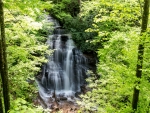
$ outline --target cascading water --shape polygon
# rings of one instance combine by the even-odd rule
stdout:
[[[40,97],[45,101],[49,101],[47,100],[52,97],[54,93],[58,96],[62,95],[65,97],[69,98],[70,96],[74,96],[76,92],[81,92],[81,85],[82,87],[85,83],[85,78],[87,77],[86,73],[88,68],[87,58],[83,55],[81,51],[77,49],[72,39],[71,38],[71,34],[69,34],[65,33],[63,29],[60,29],[60,27],[58,23],[51,17],[49,17],[49,21],[54,23],[54,32],[53,34],[48,36],[47,44],[49,45],[50,49],[53,49],[54,51],[53,55],[49,56],[48,55],[48,60],[47,64],[44,65],[42,71],[42,75],[41,79],[38,80],[39,90]]]

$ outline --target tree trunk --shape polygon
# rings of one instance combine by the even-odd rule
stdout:
[[[2,40],[1,39],[1,34],[0,36],[0,76],[1,74],[2,61],[2,48],[1,44]],[[2,89],[0,86],[0,108],[0,113],[2,112],[3,113],[3,109],[2,100]],[[0,85],[1,86],[2,86],[1,82],[2,82],[0,77]],[[1,32],[1,26],[0,28],[0,34]]]
[[[141,37],[138,48],[138,56],[136,70],[136,76],[137,78],[141,78],[142,74],[143,63],[144,47],[144,38],[142,38],[144,32],[146,32],[148,22],[149,10],[149,6],[150,0],[144,0],[144,4],[143,11],[142,20],[141,33]],[[139,97],[140,90],[135,86],[134,89],[133,96],[132,105],[132,109],[134,110],[138,109],[137,108]],[[140,85],[140,83],[138,80],[138,85]]]
[[[3,113],[3,103],[2,103],[2,88],[1,87],[3,85],[1,84],[2,81],[1,81],[1,79],[0,79],[0,113]],[[1,35],[0,35],[0,75],[1,75],[1,67],[2,67],[2,53],[1,53],[2,52],[2,46],[1,46],[1,43],[2,41],[1,41]],[[1,29],[0,29],[0,33],[1,33]],[[1,28],[1,27],[0,27]]]
[[[2,97],[3,99],[2,92],[2,87],[1,86],[2,86],[1,82],[2,82],[0,77],[0,112],[1,113],[3,113],[3,106]],[[1,34],[0,36],[0,74],[1,76],[1,72],[2,68],[1,69],[2,65],[2,48],[1,44],[2,40],[1,39]],[[0,28],[0,34],[1,32],[1,26]]]
[[[7,62],[6,49],[5,34],[4,18],[3,4],[2,0],[0,0],[0,72],[2,80],[3,94],[4,100],[5,112],[7,113],[8,109],[9,111],[10,105],[9,90],[8,81]]]
[[[0,97],[0,113],[3,113],[3,106],[2,101],[2,97]]]
[[[81,0],[78,0],[79,7],[81,4]]]
[[[3,104],[2,100],[3,96],[2,91],[2,85],[1,81],[2,82],[0,77],[0,113],[3,113]],[[2,64],[2,41],[1,38],[2,40],[1,35],[1,26],[0,29],[0,74],[1,76]]]

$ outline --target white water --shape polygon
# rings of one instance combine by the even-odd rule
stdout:
[[[39,93],[41,97],[45,100],[47,98],[51,97],[55,90],[56,96],[63,95],[67,97],[70,96],[74,96],[76,92],[80,92],[81,91],[80,86],[84,85],[85,83],[85,78],[87,77],[86,72],[88,68],[86,56],[85,58],[82,52],[77,49],[72,39],[71,38],[71,34],[63,34],[62,32],[63,30],[62,29],[58,29],[59,24],[53,19],[49,17],[49,21],[54,23],[54,29],[56,26],[55,33],[56,34],[49,35],[47,41],[48,46],[49,44],[50,49],[53,49],[54,51],[53,55],[48,57],[49,60],[48,63],[43,66],[42,73],[42,77],[40,81],[38,81],[39,89]]]

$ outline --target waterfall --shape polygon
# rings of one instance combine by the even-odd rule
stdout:
[[[54,90],[57,96],[62,95],[66,96],[66,97],[70,96],[74,96],[76,92],[81,92],[81,86],[82,86],[86,83],[85,80],[87,77],[86,73],[88,69],[88,61],[87,59],[80,50],[78,50],[74,43],[72,39],[71,34],[65,32],[65,30],[61,28],[59,24],[56,20],[51,17],[48,17],[50,23],[51,21],[54,25],[54,31],[48,37],[46,44],[48,44],[50,49],[52,49],[54,50],[53,55],[49,56],[47,56],[48,60],[48,61],[44,66],[43,64],[41,79],[38,80],[39,92],[40,95],[42,99],[46,100],[48,98],[53,96]]]

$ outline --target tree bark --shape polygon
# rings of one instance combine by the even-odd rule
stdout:
[[[0,35],[0,75],[1,75],[1,67],[2,67],[2,54],[1,53],[2,52],[2,46],[1,46],[1,42],[3,42],[1,41],[1,35]],[[2,103],[2,88],[0,87],[0,113],[3,113],[3,103]],[[2,84],[1,84],[1,79],[0,79],[0,86],[2,86]],[[0,33],[1,33],[1,29],[0,29]],[[1,28],[1,27],[0,27]]]
[[[1,76],[2,64],[2,50],[1,41],[2,43],[1,36],[1,26],[0,29],[0,74]],[[1,81],[1,77],[0,80],[0,113],[2,112],[3,113],[3,112],[2,109],[3,111],[2,98],[2,89],[1,85],[2,87]]]
[[[9,111],[10,105],[9,90],[8,81],[7,62],[6,47],[5,37],[5,33],[4,18],[3,4],[2,0],[0,0],[0,72],[2,80],[3,94],[4,100],[5,112],[7,113],[8,109]]]
[[[0,76],[1,74],[2,61],[2,48],[1,44],[2,40],[1,39],[1,34],[0,36]],[[2,100],[2,89],[0,86],[0,108],[0,113],[2,112],[3,113],[3,109]],[[0,80],[0,85],[1,86],[2,86],[1,82],[1,78]],[[0,28],[0,35],[1,33],[1,26]]]
[[[81,4],[81,0],[78,0],[79,7]]]
[[[144,0],[143,14],[142,17],[141,33],[141,36],[138,48],[138,56],[136,70],[136,76],[137,78],[141,78],[142,76],[143,61],[144,49],[144,38],[142,38],[143,35],[146,31],[148,23],[149,10],[149,6],[150,0]],[[132,104],[132,108],[133,110],[137,110],[137,108],[139,97],[140,89],[135,86],[134,88],[133,97]],[[140,81],[138,81],[138,85],[140,85]]]
[[[2,101],[2,97],[0,97],[0,113],[3,113],[3,106]]]

